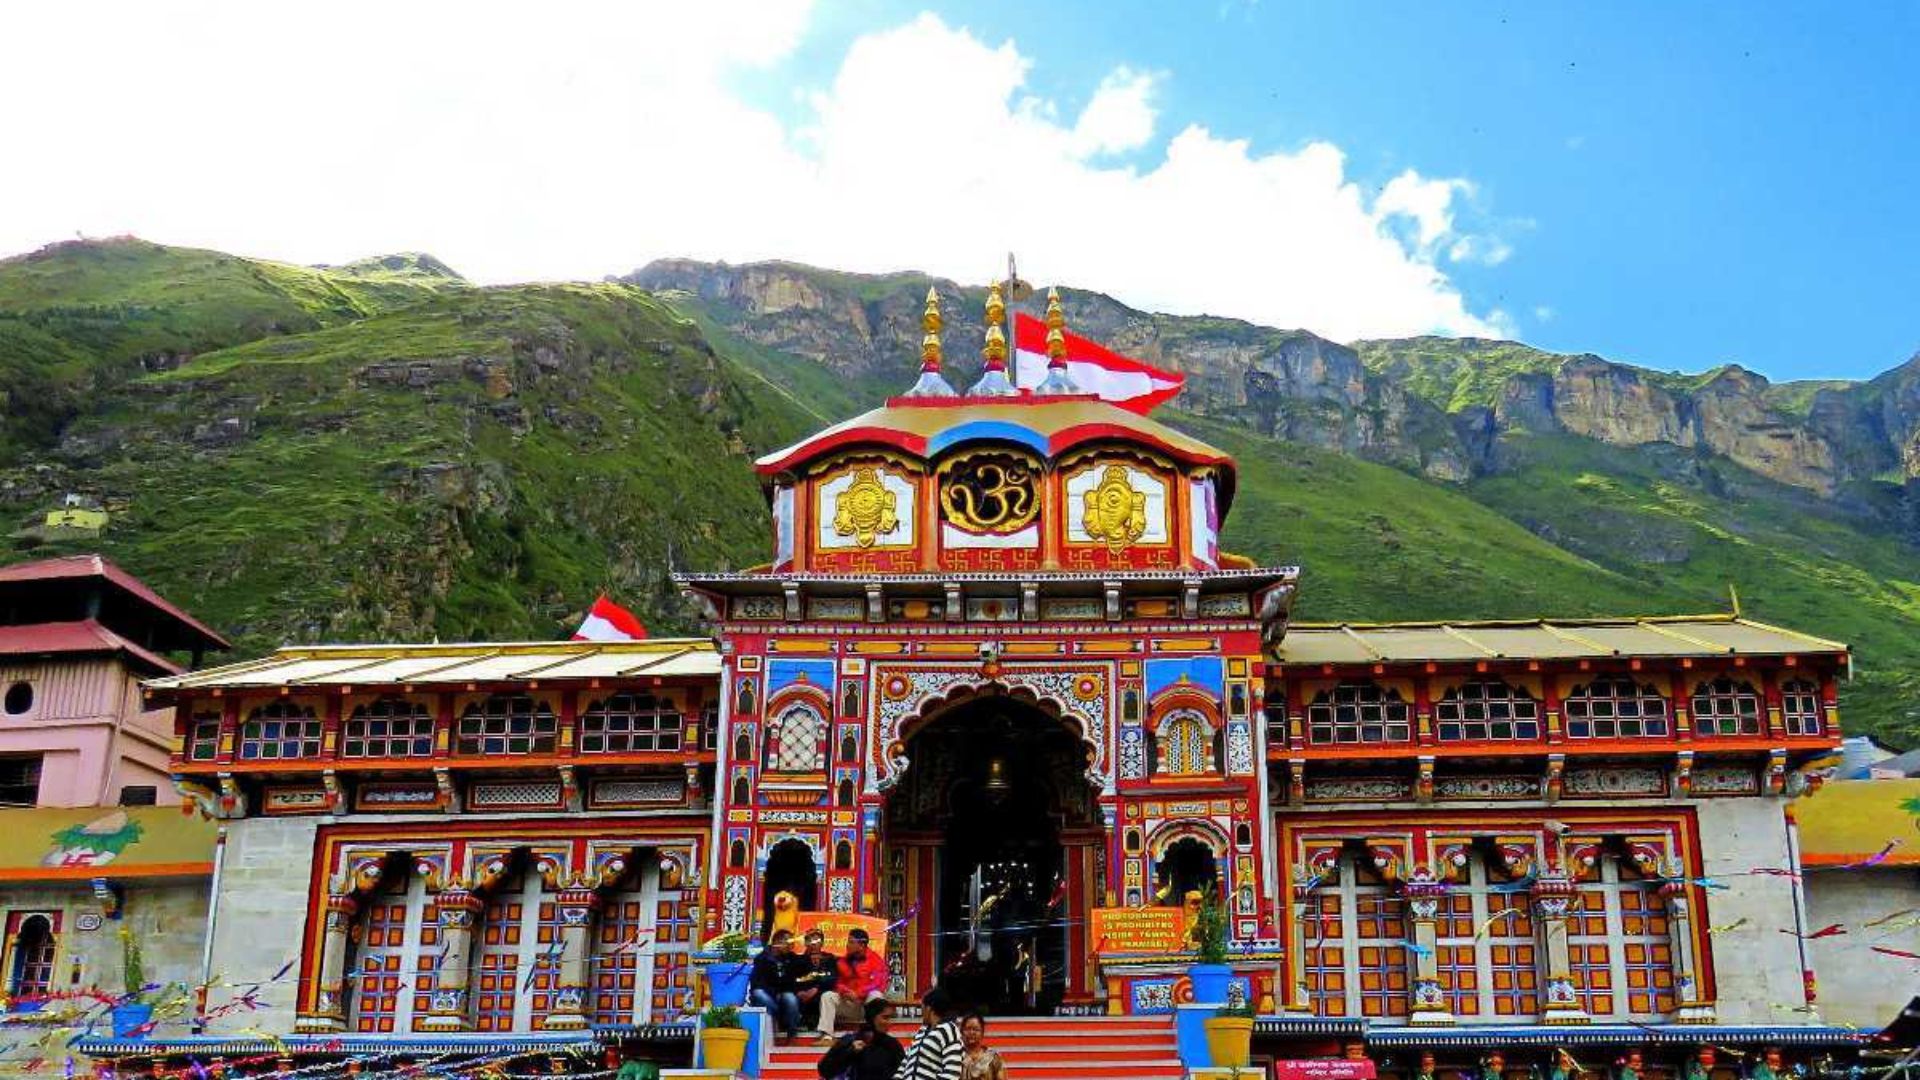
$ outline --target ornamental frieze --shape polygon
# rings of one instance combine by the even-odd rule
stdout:
[[[907,668],[876,664],[872,746],[876,767],[868,770],[867,791],[886,791],[897,784],[910,764],[902,734],[903,726],[932,704],[960,692],[1023,692],[1058,709],[1062,718],[1071,722],[1088,750],[1087,778],[1109,792],[1114,782],[1108,758],[1108,690],[1112,679],[1107,666],[1072,668],[1037,668],[1005,667],[989,678],[978,668]]]

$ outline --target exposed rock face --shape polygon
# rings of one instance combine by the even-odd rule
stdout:
[[[1508,342],[1432,339],[1340,345],[1303,330],[1278,330],[1226,318],[1169,316],[1137,311],[1099,293],[1065,293],[1070,328],[1124,353],[1187,375],[1181,408],[1297,442],[1332,448],[1454,481],[1497,469],[1502,433],[1562,431],[1621,446],[1664,444],[1717,454],[1770,479],[1829,496],[1846,482],[1920,473],[1920,356],[1867,384],[1839,383],[1813,391],[1802,416],[1782,407],[1783,391],[1756,374],[1731,365],[1702,380],[1656,373],[1590,355],[1557,356]],[[940,292],[947,314],[946,348],[956,385],[968,382],[982,332],[976,321],[984,291],[914,274],[867,276],[834,273],[783,262],[735,266],[668,259],[651,264],[624,279],[649,290],[689,292],[733,330],[762,345],[813,359],[842,374],[905,387],[918,360],[920,306],[929,282]],[[1419,346],[1409,356],[1382,356],[1408,343]],[[1455,385],[1471,388],[1464,402],[1446,392]]]

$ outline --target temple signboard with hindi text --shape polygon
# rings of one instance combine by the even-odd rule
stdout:
[[[1092,939],[1096,944],[1096,952],[1103,954],[1131,953],[1168,954],[1188,951],[1187,917],[1182,909],[1169,907],[1097,907],[1091,913]]]

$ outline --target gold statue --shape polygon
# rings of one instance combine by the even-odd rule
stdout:
[[[873,466],[862,466],[856,470],[854,481],[836,497],[834,523],[836,532],[842,536],[852,536],[860,547],[871,547],[879,537],[893,533],[898,526],[897,496],[880,481]]]
[[[1139,540],[1146,530],[1146,495],[1132,488],[1125,466],[1109,465],[1104,470],[1099,484],[1084,494],[1083,528],[1091,539],[1104,541],[1111,553],[1117,554]]]

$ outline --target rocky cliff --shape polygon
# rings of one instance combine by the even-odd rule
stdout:
[[[1695,377],[1654,372],[1592,355],[1553,355],[1511,342],[1421,338],[1340,345],[1303,330],[1274,329],[1225,318],[1168,316],[1134,310],[1104,295],[1068,289],[1065,302],[1072,327],[1126,353],[1188,375],[1182,407],[1287,440],[1332,448],[1455,481],[1499,470],[1500,436],[1511,430],[1570,433],[1618,446],[1670,445],[1704,450],[1782,483],[1833,496],[1845,483],[1920,476],[1920,359],[1869,383],[1774,386],[1758,374],[1730,365]],[[929,282],[950,298],[949,313],[978,311],[983,292],[915,274],[863,277],[785,263],[730,265],[675,260],[652,263],[624,279],[651,291],[687,293],[735,331],[762,345],[813,359],[849,376],[904,385],[917,356],[919,302]],[[949,318],[949,355],[965,357],[977,351],[981,328],[955,313]]]

